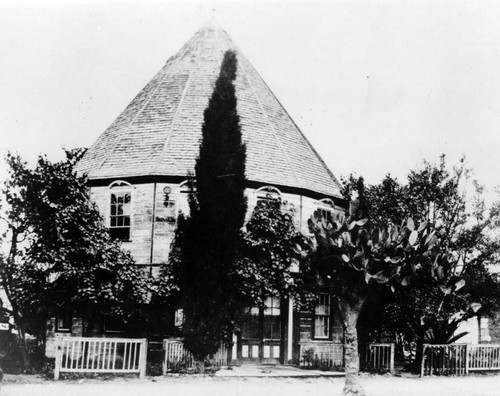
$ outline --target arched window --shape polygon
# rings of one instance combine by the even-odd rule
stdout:
[[[333,222],[333,217],[335,206],[332,200],[327,198],[321,200],[317,202],[317,210],[323,218],[329,222]]]
[[[270,186],[260,187],[255,193],[256,195],[256,201],[258,202],[264,200],[281,200],[281,193],[277,188]]]
[[[130,240],[132,206],[132,186],[128,183],[121,181],[115,181],[110,186],[110,210],[109,231],[111,237],[122,240]]]

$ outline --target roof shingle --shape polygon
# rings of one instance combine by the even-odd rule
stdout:
[[[79,172],[88,174],[91,180],[145,176],[186,176],[193,170],[198,151],[204,112],[212,93],[225,51],[232,49],[237,53],[238,69],[235,84],[238,110],[243,138],[247,146],[246,177],[251,181],[303,189],[330,196],[340,196],[340,184],[307,140],[254,68],[237,48],[224,30],[213,26],[208,26],[199,30],[165,65],[90,148],[77,166]]]

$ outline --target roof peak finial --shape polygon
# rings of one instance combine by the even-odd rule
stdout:
[[[204,28],[210,28],[215,29],[220,28],[220,24],[219,24],[216,12],[216,8],[214,6],[211,10],[211,14],[210,18],[206,24],[205,24]]]

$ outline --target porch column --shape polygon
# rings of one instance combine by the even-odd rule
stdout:
[[[288,311],[288,327],[287,348],[287,361],[290,362],[293,360],[293,349],[292,351],[293,345],[293,298],[291,297],[289,298]]]
[[[234,332],[232,338],[233,346],[232,344],[231,358],[233,365],[237,360],[237,336]]]

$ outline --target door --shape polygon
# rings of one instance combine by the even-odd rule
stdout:
[[[277,298],[267,298],[262,314],[263,330],[262,354],[261,358],[263,364],[279,364],[282,350],[281,335],[282,331],[281,308],[280,300]]]
[[[239,356],[239,360],[243,363],[266,364],[279,364],[282,360],[282,320],[280,300],[274,297],[268,297],[263,308],[253,307],[250,309],[249,314],[243,326],[240,339]]]

